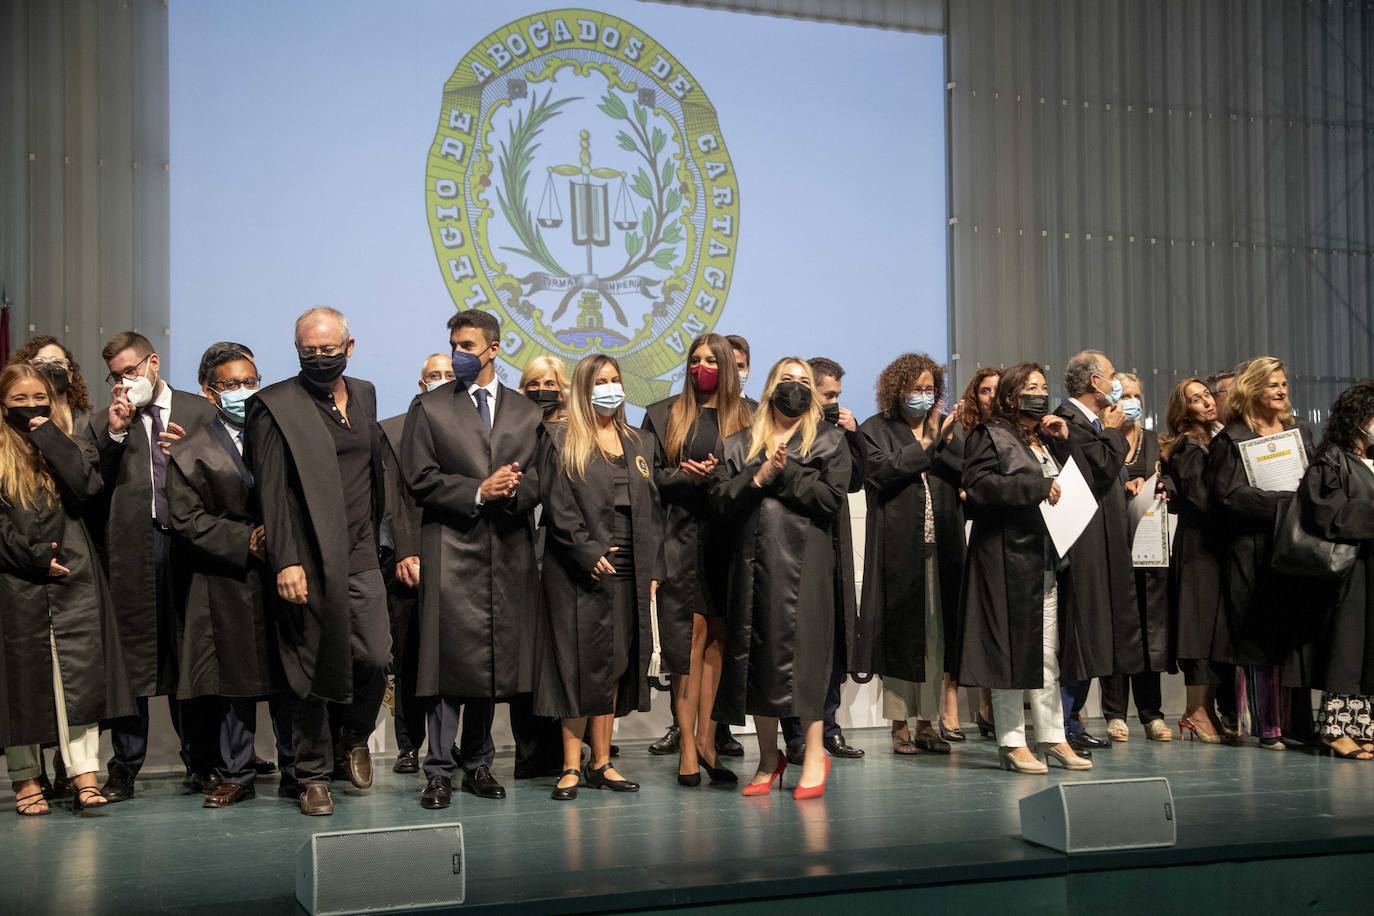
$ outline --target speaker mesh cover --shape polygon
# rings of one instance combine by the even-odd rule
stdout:
[[[322,833],[314,835],[301,853],[302,880],[298,882],[298,897],[305,908],[317,916],[462,904],[465,896],[465,873],[462,830],[459,824]],[[308,897],[313,892],[313,907]]]

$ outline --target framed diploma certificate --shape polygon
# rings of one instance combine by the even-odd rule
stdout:
[[[1298,429],[1295,429],[1238,443],[1249,485],[1269,491],[1295,492],[1308,465],[1306,451]]]

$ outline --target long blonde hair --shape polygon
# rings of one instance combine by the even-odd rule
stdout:
[[[799,454],[804,457],[809,455],[815,440],[823,413],[814,391],[814,377],[809,364],[799,357],[789,356],[781,359],[772,367],[768,375],[762,397],[760,409],[755,412],[751,428],[751,445],[746,457],[746,462],[766,452],[777,433],[773,420],[771,401],[784,367],[793,363],[799,365],[813,392],[810,406],[800,419],[799,426],[802,436]]]
[[[664,437],[664,450],[668,462],[675,465],[681,461],[687,438],[697,426],[702,410],[701,403],[710,396],[698,393],[690,376],[691,356],[703,345],[707,345],[717,361],[718,379],[716,391],[717,405],[717,419],[721,441],[750,425],[752,418],[750,408],[743,398],[731,344],[724,336],[709,333],[696,337],[688,348],[683,390],[671,408]]]
[[[57,494],[55,483],[39,451],[5,422],[0,422],[0,500],[7,506],[33,510],[55,501]],[[54,395],[47,376],[25,363],[13,363],[0,373],[0,421],[9,414],[3,403],[6,395],[20,380],[31,379],[41,383],[51,405]],[[57,423],[64,433],[70,434],[70,414],[64,422],[56,419],[49,421]]]
[[[1263,356],[1249,360],[1235,377],[1229,393],[1229,408],[1231,418],[1241,418],[1252,431],[1258,432],[1257,407],[1269,383],[1270,376],[1277,371],[1286,372],[1286,368],[1279,358]],[[1286,401],[1279,413],[1278,420],[1285,427],[1291,424],[1294,419],[1291,402]]]
[[[582,358],[574,369],[564,420],[566,430],[560,457],[561,467],[570,479],[585,479],[586,467],[594,450],[600,451],[604,457],[610,458],[600,447],[597,437],[598,418],[591,397],[596,377],[604,366],[611,365],[619,375],[620,368],[616,359],[604,354],[595,354]],[[623,402],[615,411],[614,424],[621,438],[637,438],[637,434],[626,422]]]
[[[519,391],[523,394],[527,385],[531,382],[541,377],[547,372],[552,371],[559,388],[562,399],[566,402],[568,398],[570,386],[564,362],[561,358],[549,355],[542,355],[533,358],[526,364],[518,384]]]

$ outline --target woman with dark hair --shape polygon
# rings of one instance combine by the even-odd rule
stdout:
[[[53,391],[48,374],[19,361],[0,373],[0,560],[0,607],[5,611],[0,633],[0,693],[7,701],[0,712],[0,746],[6,747],[18,814],[32,816],[50,813],[40,782],[40,746],[56,743],[75,787],[74,810],[107,804],[98,782],[99,720],[131,714],[135,708],[123,670],[118,635],[99,561],[82,514],[103,489],[94,443],[72,438],[66,418],[52,418]]]
[[[1186,683],[1186,709],[1178,724],[1180,734],[1209,743],[1219,743],[1221,739],[1215,706],[1217,687],[1226,666],[1213,660],[1233,656],[1227,618],[1222,605],[1219,560],[1215,547],[1222,537],[1209,495],[1206,466],[1214,435],[1220,430],[1216,403],[1206,383],[1197,377],[1180,381],[1169,395],[1164,434],[1159,440],[1161,479],[1168,497],[1170,513],[1179,519],[1172,541],[1169,600],[1170,625],[1174,640],[1173,652]]]
[[[1309,597],[1306,608],[1310,620],[1303,648],[1304,684],[1323,690],[1319,715],[1319,738],[1333,755],[1348,759],[1374,759],[1374,478],[1374,384],[1366,382],[1345,390],[1333,404],[1321,447],[1297,493],[1306,530],[1327,540],[1359,545],[1356,562],[1344,580],[1318,590],[1315,604]]]
[[[86,384],[79,365],[69,350],[57,338],[47,335],[40,335],[32,338],[19,347],[10,358],[9,364],[27,363],[47,377],[53,392],[53,413],[56,418],[70,416],[73,435],[89,435],[95,440],[90,425],[90,418],[93,410]]]
[[[655,452],[655,481],[667,514],[664,546],[666,575],[658,601],[664,671],[672,673],[676,736],[679,753],[679,782],[685,786],[698,786],[703,765],[712,782],[736,782],[734,773],[720,764],[716,746],[716,724],[712,717],[722,666],[722,648],[726,633],[723,607],[730,551],[728,538],[713,533],[706,484],[722,453],[724,440],[749,427],[753,414],[742,396],[732,345],[723,335],[704,334],[695,339],[689,348],[683,392],[647,407],[642,427]]]
[[[867,516],[860,618],[870,671],[883,679],[883,716],[890,721],[893,752],[912,755],[919,749],[948,754],[952,746],[935,728],[933,722],[943,720],[946,674],[955,667],[946,654],[947,636],[957,629],[957,587],[945,586],[955,597],[949,602],[942,601],[941,576],[957,576],[962,556],[962,524],[957,489],[929,474],[936,443],[951,423],[942,423],[937,407],[944,395],[944,368],[926,354],[907,353],[884,368],[876,383],[877,413],[860,427],[871,445],[866,477]],[[954,565],[940,563],[940,542],[946,543]],[[908,723],[915,718],[914,733]]]
[[[1078,756],[1066,738],[1059,680],[1081,680],[1101,673],[1080,668],[1084,640],[1110,645],[1110,616],[1105,614],[1094,632],[1088,632],[1090,621],[1061,618],[1057,596],[1060,590],[1059,559],[1039,508],[1042,502],[1057,503],[1060,497],[1058,449],[1067,447],[1069,433],[1066,421],[1049,413],[1048,387],[1042,367],[1028,362],[1004,371],[991,417],[968,436],[963,477],[967,509],[973,521],[963,585],[959,671],[962,682],[991,688],[999,753],[1003,769],[1025,774],[1047,774],[1048,766],[1040,753],[1069,769],[1090,770],[1092,762]],[[1028,695],[1039,754],[1026,747],[1024,697]]]
[[[1284,750],[1283,724],[1291,711],[1301,717],[1304,712],[1291,710],[1289,693],[1282,688],[1280,670],[1293,647],[1294,623],[1289,619],[1296,599],[1292,582],[1271,569],[1273,531],[1280,513],[1293,493],[1262,489],[1249,482],[1241,452],[1243,443],[1297,428],[1308,456],[1312,453],[1311,433],[1294,415],[1288,395],[1288,378],[1282,361],[1272,357],[1256,357],[1237,373],[1230,391],[1230,421],[1217,436],[1208,455],[1209,496],[1225,539],[1222,543],[1222,591],[1232,639],[1233,657],[1221,660],[1236,663],[1237,706],[1241,716],[1239,734],[1257,736],[1265,749]]]
[[[638,790],[639,785],[624,779],[611,765],[611,737],[615,717],[650,709],[650,690],[646,677],[654,647],[652,606],[662,575],[662,517],[651,469],[652,443],[626,425],[619,365],[612,357],[598,354],[584,358],[574,369],[564,421],[550,425],[541,447],[540,476],[547,539],[542,571],[544,599],[535,629],[534,714],[562,720],[564,769],[551,796],[556,800],[572,800],[583,777],[590,787],[624,792]],[[580,763],[584,735],[589,738],[592,753],[584,770]]]
[[[730,558],[727,624],[729,629],[717,707],[721,720],[741,726],[747,716],[754,716],[761,763],[743,794],[766,795],[781,778],[788,760],[776,744],[780,718],[799,718],[805,744],[801,775],[793,794],[797,800],[822,796],[830,762],[823,741],[823,718],[834,655],[835,625],[835,576],[840,563],[833,530],[838,509],[847,497],[852,459],[842,432],[825,422],[808,362],[788,356],[771,368],[751,427],[729,438],[709,484],[710,505],[735,532]]]

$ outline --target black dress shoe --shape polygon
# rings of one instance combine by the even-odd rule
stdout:
[[[112,803],[127,800],[133,798],[135,793],[134,778],[126,772],[121,770],[114,770],[110,774],[106,783],[101,787],[101,793]]]
[[[250,783],[246,785],[235,783],[223,783],[214,790],[206,795],[202,807],[216,809],[229,807],[256,797],[255,787]]]
[[[579,770],[575,769],[570,769],[559,772],[560,782],[563,776],[578,776],[579,780],[570,786],[560,788],[556,783],[551,795],[551,799],[556,800],[573,800],[577,797],[581,774]]]
[[[609,789],[616,792],[637,792],[640,788],[639,784],[628,780],[608,778],[605,774],[610,767],[609,762],[601,767],[593,769],[589,763],[585,768],[584,777],[589,787],[597,789]]]
[[[267,776],[277,772],[277,764],[257,756],[254,756],[253,767],[256,776]]]
[[[805,745],[802,741],[795,744],[789,744],[786,749],[786,758],[789,764],[800,766],[804,762],[805,749]]]
[[[718,755],[729,757],[744,757],[744,748],[727,730],[718,728],[716,738],[716,748]]]
[[[1086,732],[1068,735],[1068,743],[1077,751],[1101,749],[1105,749],[1111,746],[1110,742],[1106,740],[1098,738]]]
[[[826,751],[831,757],[851,759],[863,758],[865,751],[848,745],[843,735],[841,734],[825,738],[823,743]]]
[[[444,776],[434,776],[429,778],[427,785],[420,795],[420,803],[422,808],[436,810],[450,807],[452,795],[451,778]]]
[[[400,774],[413,774],[419,771],[418,754],[415,750],[408,750],[399,753],[395,764],[393,768],[394,772]]]
[[[653,755],[663,756],[677,753],[679,749],[680,737],[680,728],[674,724],[669,727],[664,736],[653,743],[648,748],[648,752]]]
[[[482,798],[493,799],[506,799],[506,790],[494,777],[487,766],[480,766],[473,770],[465,772],[461,785],[463,790]]]
[[[213,770],[200,773],[188,770],[186,776],[183,781],[183,785],[188,789],[190,794],[199,794],[208,795],[212,793],[224,783],[219,773]]]

